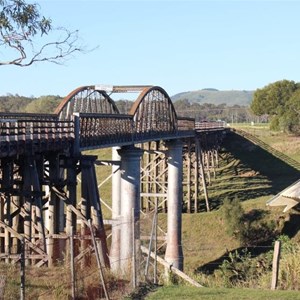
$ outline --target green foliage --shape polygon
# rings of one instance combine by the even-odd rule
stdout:
[[[38,4],[29,4],[22,0],[1,0],[0,3],[1,10],[0,15],[0,45],[15,51],[14,58],[8,58],[8,61],[0,62],[0,65],[10,64],[21,65],[23,60],[26,58],[26,44],[32,44],[33,38],[37,35],[41,36],[48,33],[52,29],[51,20],[40,15]]]
[[[22,97],[18,95],[12,95],[10,94],[6,96],[0,96],[0,112],[15,112],[38,113],[53,113],[55,109],[62,100],[61,96],[56,96],[50,95],[46,96],[42,96],[38,98],[34,98]]]
[[[300,253],[300,245],[297,243],[291,240],[286,236],[282,236],[277,240],[281,240],[281,254],[279,270],[278,282],[278,286],[280,289],[299,290],[300,286],[299,278],[300,272],[300,259],[299,261]]]
[[[5,65],[28,66],[36,62],[47,61],[59,63],[66,57],[74,53],[83,50],[76,45],[77,39],[77,31],[71,32],[63,27],[53,28],[52,24],[52,20],[41,15],[39,5],[35,3],[28,3],[24,0],[0,0],[0,45],[5,51],[1,57],[0,66]],[[41,46],[37,46],[36,39],[42,40],[45,36],[49,36],[52,31],[60,31],[60,38],[56,37],[54,41],[48,41],[52,38],[45,39]]]
[[[222,207],[223,215],[225,221],[226,227],[226,231],[228,235],[237,237],[239,238],[241,234],[241,230],[242,226],[244,211],[240,203],[239,199],[235,198],[232,200],[228,199],[225,199]]]
[[[196,119],[196,121],[201,121],[205,120],[214,121],[220,120],[224,121],[228,123],[235,122],[249,122],[249,123],[253,120],[254,116],[248,107],[238,105],[228,106],[224,103],[218,104],[205,103],[201,104],[196,102],[193,102],[186,98],[184,98],[174,102],[174,106],[176,111],[179,116],[192,117]]]
[[[300,128],[300,84],[293,81],[281,80],[270,84],[261,89],[257,89],[254,94],[253,100],[251,104],[251,108],[253,112],[257,115],[261,115],[266,114],[272,116],[270,129],[275,130],[281,130],[290,133],[295,133],[300,134]]]
[[[62,98],[58,96],[41,96],[41,97],[30,102],[25,108],[25,112],[30,113],[54,113],[54,112],[56,108],[62,100]]]
[[[232,287],[238,284],[245,283],[251,279],[249,278],[254,276],[253,271],[253,265],[252,267],[253,262],[251,258],[251,253],[247,249],[243,249],[240,254],[236,249],[234,252],[230,252],[227,260],[224,260],[220,268],[225,287]]]
[[[0,26],[1,36],[13,45],[19,46],[20,40],[24,39],[29,40],[34,36],[38,34],[47,34],[51,29],[51,20],[40,16],[39,8],[37,4],[28,4],[22,0],[0,0],[0,6],[2,10],[0,14]]]
[[[216,106],[221,105],[219,104],[225,103],[229,106],[239,105],[240,106],[249,106],[252,100],[253,96],[253,91],[241,91],[237,90],[221,91],[214,89],[203,89],[200,90],[185,92],[174,95],[171,98],[174,103],[187,99],[191,103],[195,103],[203,105],[203,104],[208,103],[212,104]]]
[[[10,94],[6,96],[0,96],[0,112],[24,112],[25,107],[34,99],[30,98],[24,97],[17,95],[12,95]]]

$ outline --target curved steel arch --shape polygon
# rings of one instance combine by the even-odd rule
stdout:
[[[169,96],[166,91],[162,88],[158,86],[152,86],[144,89],[134,103],[129,113],[129,114],[133,115],[135,126],[137,133],[145,133],[166,132],[171,133],[177,131],[178,126],[177,123],[177,115],[172,102]]]
[[[77,112],[88,113],[118,114],[120,113],[115,103],[109,96],[105,91],[95,89],[95,86],[83,86],[74,90],[65,97],[56,109],[55,113],[59,115],[59,120],[70,120],[73,113]]]

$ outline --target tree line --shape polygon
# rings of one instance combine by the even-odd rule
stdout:
[[[205,121],[207,120],[212,121],[221,120],[230,123],[250,122],[255,118],[248,107],[236,105],[232,106],[228,106],[225,104],[215,105],[206,103],[201,105],[197,103],[191,103],[186,99],[174,102],[174,106],[178,116],[195,118],[198,121]],[[22,96],[9,94],[5,96],[0,96],[0,112],[15,112],[38,113],[54,113],[55,109],[63,99],[61,96],[50,95],[37,97],[26,97]],[[120,113],[127,114],[132,106],[133,102],[125,99],[115,101]]]
[[[62,97],[58,96],[51,95],[38,97],[39,98],[33,97],[25,97],[23,96],[9,94],[5,96],[0,96],[0,112],[11,112],[42,113],[53,113],[55,109],[62,100]]]
[[[253,114],[249,107],[245,106],[237,105],[229,106],[225,103],[219,104],[217,105],[209,103],[205,103],[201,104],[192,102],[188,99],[182,99],[174,102],[174,106],[176,111],[179,116],[195,118],[196,121],[215,121],[220,120],[224,121],[228,123],[241,123],[248,122],[246,123],[255,122],[266,122],[267,118],[264,116],[258,117]]]
[[[300,84],[293,81],[285,80],[277,81],[255,91],[252,103],[251,104],[251,108],[254,113],[259,116],[264,115],[268,115],[270,119],[270,128],[273,130],[280,130],[287,133],[300,134]]]

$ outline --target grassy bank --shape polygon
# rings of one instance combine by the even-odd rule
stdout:
[[[244,289],[234,288],[236,289],[214,288],[200,288],[176,286],[169,286],[160,288],[156,291],[150,294],[146,298],[147,300],[156,299],[165,300],[182,299],[189,299],[198,300],[203,299],[207,300],[211,299],[234,300],[271,300],[276,299],[281,300],[300,299],[300,294],[296,291],[272,291],[264,290]]]

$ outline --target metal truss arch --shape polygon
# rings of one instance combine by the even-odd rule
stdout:
[[[104,90],[97,90],[96,86],[83,86],[74,90],[65,97],[56,109],[55,113],[59,115],[59,120],[70,120],[73,113],[77,112],[82,113],[108,114],[119,114],[119,111],[115,103]]]
[[[157,132],[161,133],[165,132],[168,133],[172,133],[176,132],[178,128],[177,119],[177,115],[172,102],[169,96],[166,91],[162,88],[158,86],[146,87],[143,91],[142,91],[130,110],[129,114],[133,116],[135,127],[137,133],[153,133]]]

